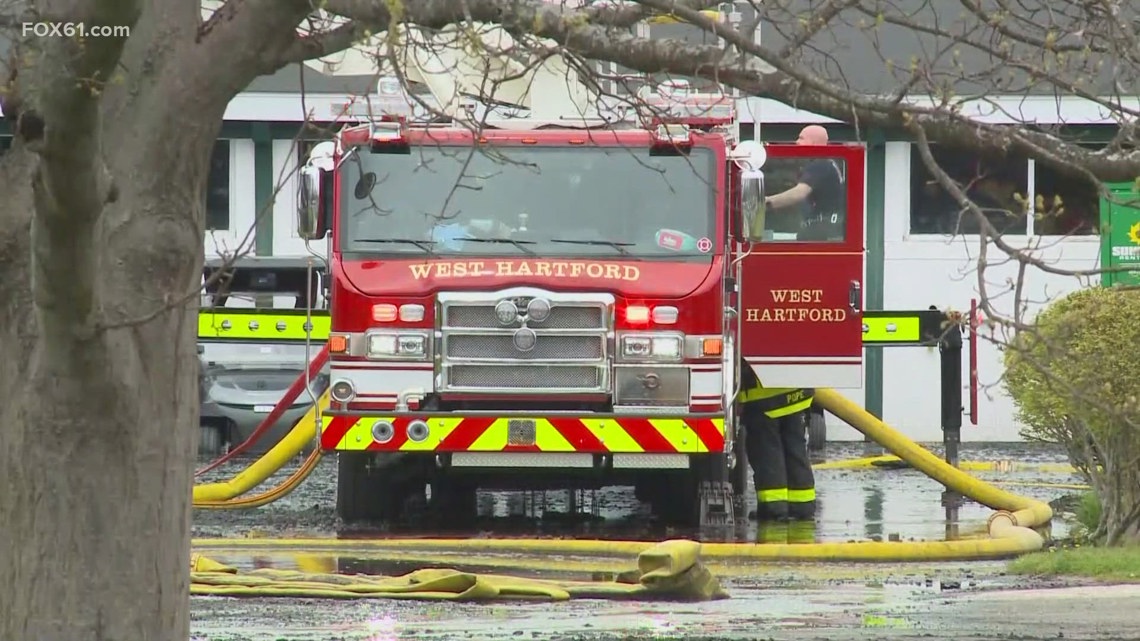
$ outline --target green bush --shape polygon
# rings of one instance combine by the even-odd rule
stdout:
[[[1033,327],[1021,330],[1005,351],[1005,385],[1014,401],[1027,438],[1058,443],[1066,448],[1071,462],[1092,485],[1102,508],[1099,527],[1093,533],[1113,544],[1128,540],[1140,540],[1140,466],[1135,465],[1140,455],[1140,329],[1140,292],[1119,288],[1092,288],[1080,290],[1054,302],[1039,314]]]
[[[1078,523],[1088,532],[1094,532],[1099,527],[1103,513],[1099,500],[1095,493],[1088,492],[1081,495],[1079,502],[1077,503],[1074,515]]]

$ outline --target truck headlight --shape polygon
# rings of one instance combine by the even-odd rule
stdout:
[[[374,333],[368,335],[366,345],[366,354],[368,358],[376,359],[393,358],[407,358],[412,359],[425,357],[427,350],[427,336],[421,333]]]
[[[683,336],[667,334],[640,334],[623,336],[621,340],[621,355],[624,360],[679,361],[683,353]]]

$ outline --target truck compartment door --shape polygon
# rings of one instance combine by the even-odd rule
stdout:
[[[862,323],[864,256],[864,147],[857,145],[796,146],[798,145],[766,145],[768,158],[764,168],[767,195],[771,197],[802,185],[813,185],[808,201],[799,204],[768,207],[763,241],[736,247],[740,257],[740,354],[752,365],[766,387],[813,387],[858,388],[862,386]]]

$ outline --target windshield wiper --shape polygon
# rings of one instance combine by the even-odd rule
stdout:
[[[426,253],[430,253],[435,242],[415,239],[399,238],[389,238],[385,239],[375,238],[356,238],[352,242],[373,243],[406,244],[413,245],[422,250]]]
[[[636,245],[634,243],[599,240],[552,239],[548,242],[556,243],[603,246],[611,247],[623,255],[629,256],[631,254],[623,248]]]
[[[485,238],[464,237],[455,239],[464,242],[492,243],[501,244],[512,244],[525,253],[533,256],[538,255],[534,252],[525,246],[536,242],[506,238]]]

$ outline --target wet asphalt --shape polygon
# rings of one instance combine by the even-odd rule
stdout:
[[[693,604],[574,601],[556,604],[438,604],[376,600],[355,602],[195,597],[192,601],[192,640],[203,641],[526,639],[809,639],[950,638],[1085,639],[1140,638],[1140,616],[1134,613],[1140,589],[1114,587],[1095,595],[1058,589],[1078,582],[1050,582],[1007,576],[1001,561],[895,565],[805,564],[734,568],[721,580],[733,597],[727,600]],[[816,541],[942,540],[982,529],[991,510],[967,501],[953,522],[946,521],[941,485],[912,470],[817,470],[818,516],[812,535]],[[572,520],[565,515],[567,492],[481,494],[478,527],[446,536],[569,536],[641,540],[698,536],[693,532],[664,531],[652,526],[628,488],[607,488],[578,497],[584,514]],[[248,511],[195,510],[193,537],[326,537],[343,531],[335,516],[336,458],[327,456],[304,484],[278,502]],[[1081,482],[1068,474],[1021,471],[976,475],[1007,490],[1059,505],[1077,490],[1055,486]],[[1063,452],[1026,444],[963,444],[962,460],[1064,463]],[[324,559],[329,571],[397,574],[434,564],[408,559],[341,558]],[[295,555],[221,552],[207,555],[240,568],[269,567],[296,569]],[[862,443],[830,443],[820,460],[837,460],[879,454]],[[736,541],[767,541],[772,536],[751,523],[731,535]],[[227,479],[243,468],[240,460],[207,475],[202,481]],[[394,530],[398,535],[440,535],[419,522]],[[1062,508],[1051,527],[1052,537],[1066,537],[1069,527]],[[301,464],[299,457],[269,481],[281,481]],[[380,539],[390,533],[374,531],[352,533]],[[628,570],[634,558],[615,568]],[[1048,609],[1036,606],[1048,599]]]

